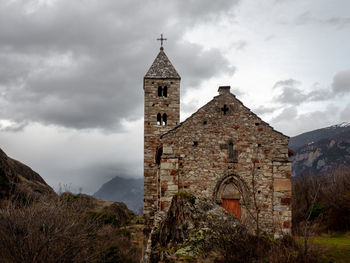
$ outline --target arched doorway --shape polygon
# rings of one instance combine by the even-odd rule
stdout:
[[[232,183],[231,183],[223,185],[223,190],[221,198],[222,200],[221,207],[222,207],[229,212],[233,214],[239,219],[241,218],[241,208],[240,203],[241,195],[238,190],[236,186]]]
[[[248,189],[245,183],[242,179],[235,175],[229,175],[224,177],[218,182],[214,192],[214,197],[217,203],[226,210],[234,215],[239,219],[240,219],[244,216],[248,198]]]

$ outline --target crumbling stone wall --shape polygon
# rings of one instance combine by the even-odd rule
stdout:
[[[288,158],[288,137],[276,131],[247,108],[229,92],[229,87],[221,87],[219,91],[220,95],[201,108],[183,123],[161,136],[162,152],[161,161],[156,172],[159,176],[157,186],[159,190],[157,210],[166,210],[169,206],[173,195],[179,190],[183,189],[194,195],[209,197],[215,199],[219,205],[222,201],[220,194],[220,183],[232,183],[234,188],[241,193],[239,200],[242,211],[241,221],[248,225],[254,231],[257,225],[254,219],[258,214],[259,228],[264,232],[277,234],[290,232],[291,226],[291,164]],[[230,144],[234,146],[230,150]]]

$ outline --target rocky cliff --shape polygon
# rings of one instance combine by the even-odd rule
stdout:
[[[294,176],[300,175],[304,173],[314,174],[325,173],[331,173],[336,169],[343,167],[350,166],[350,123],[343,123],[341,124],[305,133],[291,138],[289,147],[294,150],[292,169]]]
[[[10,197],[21,198],[24,196],[35,198],[39,195],[43,194],[48,195],[56,195],[52,188],[48,185],[46,183],[40,175],[34,171],[29,167],[20,162],[9,157],[0,149],[0,200],[5,199]]]

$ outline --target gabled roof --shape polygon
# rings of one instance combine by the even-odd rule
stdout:
[[[144,78],[148,78],[148,79],[152,78],[159,79],[168,79],[166,78],[175,79],[181,79],[179,75],[170,61],[166,55],[163,49],[161,47],[160,51],[157,56]]]
[[[272,129],[272,131],[283,136],[287,138],[289,138],[290,137],[276,130],[266,122],[264,121],[247,107],[239,100],[236,97],[236,96],[229,92],[230,93],[226,93],[215,96],[213,99],[200,108],[185,120],[170,130],[162,134],[161,134],[160,138],[162,138],[168,134],[175,132],[176,132],[176,130],[182,127],[184,123],[186,123],[197,115],[199,111],[206,107],[208,107],[209,104],[216,99],[223,96],[228,96],[240,103],[240,104],[254,116],[258,118],[264,124]]]

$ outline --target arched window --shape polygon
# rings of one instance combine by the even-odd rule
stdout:
[[[164,125],[164,127],[167,123],[167,116],[164,112],[163,117],[163,121],[162,125]]]
[[[158,97],[161,97],[162,95],[162,88],[160,85],[158,88]]]
[[[159,112],[157,115],[157,125],[159,125],[160,127],[161,123],[161,115]]]
[[[167,97],[167,86],[164,86],[163,89],[163,97]]]
[[[233,142],[229,143],[229,158],[233,158],[234,156],[233,143],[231,143]]]

